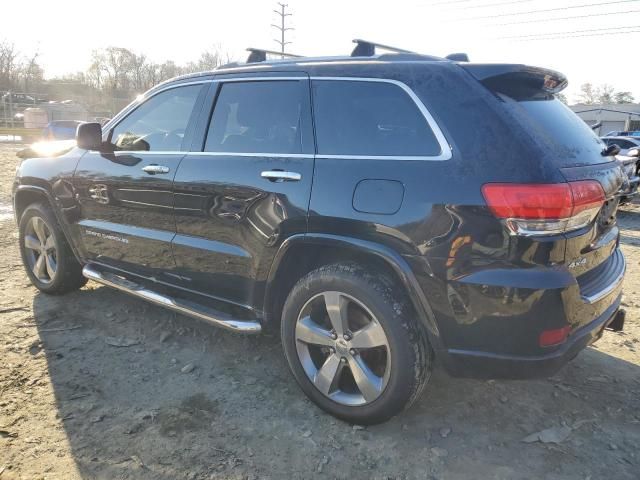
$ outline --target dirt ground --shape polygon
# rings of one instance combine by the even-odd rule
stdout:
[[[78,292],[60,298],[39,294],[24,274],[17,249],[17,233],[10,207],[10,187],[17,162],[17,146],[0,145],[0,412],[0,479],[238,479],[327,478],[350,479],[388,478],[411,479],[640,479],[640,204],[625,207],[619,214],[624,252],[628,263],[624,304],[628,312],[625,333],[608,333],[551,379],[528,381],[481,381],[450,378],[438,368],[426,392],[410,410],[383,425],[361,429],[334,419],[311,404],[297,387],[285,363],[277,336],[246,337],[227,333],[91,283]],[[555,442],[523,442],[528,435],[548,429],[541,438]]]

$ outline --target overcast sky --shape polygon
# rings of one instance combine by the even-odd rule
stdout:
[[[630,91],[640,100],[640,0],[440,0],[349,1],[345,0],[287,0],[293,16],[288,18],[295,29],[290,35],[293,44],[288,47],[291,52],[307,55],[331,55],[348,54],[352,47],[351,40],[358,37],[398,46],[415,51],[443,56],[452,52],[467,52],[473,62],[516,62],[557,69],[568,76],[570,84],[567,93],[572,101],[580,84],[589,81],[595,84],[608,83],[617,89]],[[196,60],[202,50],[218,43],[235,57],[245,59],[245,47],[278,48],[273,39],[277,34],[270,24],[278,21],[274,12],[277,2],[269,0],[183,0],[170,2],[142,0],[107,0],[97,3],[84,0],[30,0],[28,13],[11,15],[2,22],[0,38],[14,43],[25,55],[39,50],[47,78],[86,69],[93,49],[109,46],[122,46],[147,55],[155,61],[174,60],[178,63]],[[540,39],[539,34],[549,34],[550,39]],[[581,5],[593,5],[585,8],[573,8]],[[550,9],[554,11],[524,13]],[[620,34],[631,29],[634,33]]]

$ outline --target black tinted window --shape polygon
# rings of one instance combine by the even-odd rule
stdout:
[[[441,154],[441,149],[425,118],[415,103],[403,89],[396,85],[383,82],[320,80],[313,82],[313,100],[318,153],[327,155],[416,156],[435,156]]]
[[[539,141],[544,142],[553,149],[553,154],[560,166],[570,166],[582,164],[594,164],[610,161],[607,157],[602,157],[603,143],[586,123],[569,108],[560,101],[552,97],[546,99],[518,101],[512,103],[507,97],[503,97],[507,106],[514,107],[513,113],[518,117],[520,124]],[[610,144],[617,143],[613,139]]]
[[[631,142],[627,140],[619,139],[613,141],[610,143],[617,144],[620,148],[625,149],[633,148],[635,145]]]
[[[125,118],[112,130],[111,141],[116,150],[155,151],[180,151],[187,126],[202,85],[190,85],[192,86],[178,87],[162,92],[152,97],[143,103]]]
[[[257,153],[272,153],[289,154],[302,153],[301,123],[305,108],[304,98],[305,86],[302,81],[274,81],[234,82],[223,84],[215,105],[206,141],[205,151],[214,152]]]

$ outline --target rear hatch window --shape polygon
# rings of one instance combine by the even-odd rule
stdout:
[[[511,115],[513,123],[523,129],[539,144],[549,152],[559,168],[586,165],[591,165],[610,162],[611,158],[601,156],[606,146],[585,122],[580,119],[575,113],[554,96],[568,84],[566,78],[557,71],[522,65],[498,64],[468,64],[463,67],[501,100]]]

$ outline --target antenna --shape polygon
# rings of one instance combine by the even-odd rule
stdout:
[[[280,53],[284,59],[285,53],[285,45],[293,43],[285,40],[285,32],[291,30],[295,29],[292,27],[286,27],[286,17],[293,15],[290,13],[286,13],[286,9],[289,5],[282,3],[278,2],[277,4],[280,6],[280,10],[273,10],[280,18],[280,25],[271,24],[271,26],[278,30],[280,33],[280,39],[274,39],[274,41],[280,45]]]

